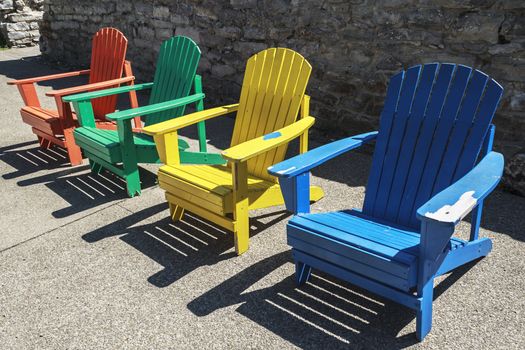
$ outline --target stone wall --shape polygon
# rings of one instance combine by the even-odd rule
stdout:
[[[289,47],[302,53],[313,65],[313,76],[307,92],[312,95],[312,112],[318,119],[316,129],[332,137],[376,128],[388,78],[397,71],[415,64],[436,61],[462,63],[483,70],[504,85],[505,94],[496,118],[496,147],[509,158],[525,147],[525,0],[491,0],[283,0],[94,0],[80,4],[64,0],[46,0],[44,19],[41,28],[42,37],[41,50],[50,58],[73,64],[88,63],[90,37],[99,27],[112,26],[121,29],[130,40],[129,57],[140,80],[151,79],[160,42],[175,34],[188,35],[198,42],[203,52],[200,68],[209,105],[234,101],[238,96],[246,59],[255,52],[271,46]]]
[[[0,37],[2,44],[9,47],[19,47],[36,45],[39,41],[39,26],[38,22],[42,19],[43,0],[0,0]]]

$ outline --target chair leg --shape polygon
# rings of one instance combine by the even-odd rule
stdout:
[[[432,315],[433,293],[433,278],[431,278],[425,285],[422,290],[421,296],[421,303],[419,309],[417,310],[416,325],[416,335],[419,341],[422,341],[425,337],[430,331],[432,326]]]
[[[50,141],[49,141],[42,137],[38,136],[37,137],[39,142],[40,148],[45,149],[46,149],[50,148],[51,144]]]
[[[240,214],[244,217],[237,221],[237,226],[235,232],[234,230],[234,234],[235,250],[237,255],[240,255],[247,251],[249,247],[249,223],[248,212],[246,209],[245,215]]]
[[[77,146],[74,140],[73,131],[72,127],[71,129],[65,129],[64,131],[64,135],[66,143],[66,148],[69,158],[71,165],[73,166],[82,164],[82,153],[80,147]]]
[[[124,173],[124,177],[126,181],[127,188],[127,192],[130,197],[134,197],[137,193],[139,196],[141,192],[140,177],[137,163],[133,163],[123,162]]]
[[[89,159],[89,162],[92,173],[97,174],[99,174],[101,172],[102,168],[103,167],[99,164],[95,162],[91,159]]]
[[[184,212],[184,208],[183,208],[180,206],[170,203],[169,202],[170,216],[174,223],[182,219]]]
[[[249,231],[250,227],[249,222],[249,215],[248,182],[247,162],[241,162],[232,164],[233,182],[233,200],[234,204],[233,217],[235,221],[234,234],[235,248],[237,255],[240,255],[248,250],[249,244]]]
[[[302,262],[298,261],[297,260],[295,264],[296,274],[296,282],[298,286],[301,286],[305,284],[308,280],[311,274],[311,270],[312,270],[310,266]]]

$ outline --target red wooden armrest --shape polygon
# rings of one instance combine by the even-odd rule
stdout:
[[[88,74],[91,72],[88,68],[87,70],[83,70],[71,72],[55,74],[44,76],[29,78],[17,80],[11,80],[6,83],[9,85],[17,85],[28,84],[43,81],[60,79]]]
[[[57,90],[53,90],[46,93],[46,96],[56,97],[59,96],[64,96],[94,90],[107,88],[124,83],[132,82],[136,77],[132,76],[111,80],[90,84]]]

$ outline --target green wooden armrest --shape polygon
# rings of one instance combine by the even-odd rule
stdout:
[[[173,132],[190,125],[209,119],[226,114],[236,111],[238,108],[238,104],[233,104],[196,112],[170,120],[152,125],[144,128],[142,131],[147,134],[152,136],[162,134]]]
[[[77,94],[68,96],[63,98],[63,101],[68,102],[78,102],[85,101],[101,97],[125,93],[132,91],[137,91],[151,88],[154,83],[145,83],[141,84],[125,86],[96,91]]]
[[[176,108],[179,107],[202,100],[204,99],[205,95],[204,93],[198,93],[192,95],[177,99],[173,100],[150,105],[111,113],[106,116],[107,119],[112,120],[131,119],[137,116],[147,115]]]
[[[235,162],[242,162],[289,142],[295,138],[301,135],[313,125],[316,119],[310,116],[302,119],[290,125],[269,134],[247,141],[225,150],[222,153],[223,158]]]

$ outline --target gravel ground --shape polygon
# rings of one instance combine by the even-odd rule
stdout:
[[[524,319],[525,301],[524,295],[525,239],[524,226],[525,199],[497,190],[487,201],[480,235],[493,239],[494,249],[488,257],[437,281],[433,329],[423,343],[415,342],[415,312],[318,272],[306,286],[296,289],[293,280],[293,266],[285,235],[285,225],[289,217],[280,207],[254,212],[251,221],[253,232],[250,251],[238,258],[234,254],[232,235],[190,214],[185,215],[183,222],[171,224],[162,192],[154,182],[155,166],[144,166],[144,192],[139,198],[127,199],[120,179],[108,175],[92,176],[85,166],[69,168],[60,150],[40,152],[28,127],[21,122],[18,112],[22,102],[15,88],[5,85],[6,80],[56,72],[39,61],[37,48],[0,51],[0,91],[2,98],[0,140],[1,209],[0,262],[0,342],[2,349],[225,348],[317,348],[385,349],[410,347],[430,349],[525,349]],[[361,207],[370,160],[369,152],[353,152],[330,162],[314,173],[313,182],[325,188],[326,198],[313,205],[313,212]],[[231,132],[232,120],[207,123],[211,145],[221,148]],[[458,229],[458,236],[468,235],[469,224],[465,222]],[[59,85],[41,86],[40,92]]]

